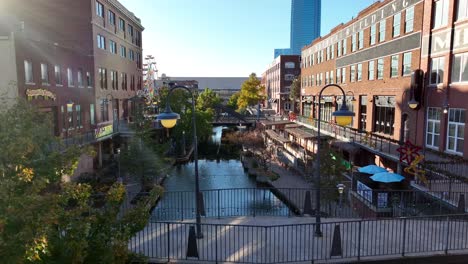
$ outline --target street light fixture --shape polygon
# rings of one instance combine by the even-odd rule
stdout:
[[[321,105],[319,102],[318,113],[317,140],[317,148],[316,171],[316,226],[315,235],[321,238],[322,234],[320,225],[321,221],[320,204],[320,193],[321,189],[320,184],[320,158],[321,138],[320,134],[321,124]],[[336,123],[341,126],[349,125],[352,121],[352,119],[355,114],[349,110],[346,104],[346,95],[343,89],[339,85],[335,84],[328,84],[321,89],[319,93],[319,99],[320,99],[324,90],[330,87],[335,87],[341,90],[343,97],[343,103],[341,107],[338,111],[333,112],[332,115],[335,116]]]
[[[74,102],[70,100],[69,99],[66,103],[67,108],[72,108],[74,104]]]
[[[195,179],[195,198],[196,220],[196,234],[197,238],[203,238],[203,235],[201,231],[201,219],[200,217],[201,213],[200,209],[201,205],[201,195],[199,187],[198,160],[198,145],[196,129],[195,99],[194,94],[190,89],[185,86],[178,85],[174,86],[174,83],[169,83],[170,90],[166,98],[166,104],[165,111],[157,116],[157,120],[161,121],[161,125],[167,128],[171,128],[175,126],[179,118],[180,120],[180,115],[173,112],[170,106],[170,99],[172,94],[174,90],[179,89],[183,89],[189,92],[192,98],[192,127],[193,131],[194,157]]]
[[[339,196],[339,207],[341,210],[342,206],[342,198],[345,187],[345,185],[341,183],[337,184],[336,186],[338,190]]]

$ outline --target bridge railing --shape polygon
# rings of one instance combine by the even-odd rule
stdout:
[[[397,258],[408,256],[435,255],[468,252],[468,214],[451,215],[389,219],[349,221],[343,222],[327,222],[319,225],[323,235],[319,237],[315,236],[316,224],[312,223],[261,226],[253,225],[213,224],[201,223],[202,239],[196,239],[194,223],[154,222],[148,224],[145,228],[134,236],[129,243],[129,249],[135,252],[143,254],[153,260],[163,260],[169,262],[173,260],[190,260],[193,264],[196,260],[208,262],[279,263],[308,261],[342,260],[346,261],[367,260],[382,256]]]
[[[426,192],[415,190],[351,190],[347,189],[340,195],[336,189],[321,189],[321,215],[325,218],[387,218],[409,216],[452,214],[468,212],[468,193],[462,192]],[[220,218],[238,216],[291,216],[295,215],[310,216],[316,216],[316,189],[278,188],[240,188],[238,189],[227,189],[205,190],[201,191],[203,199],[202,216],[208,218]],[[166,221],[195,219],[195,195],[193,191],[179,191],[177,192],[166,192],[157,204],[152,212],[150,221]]]

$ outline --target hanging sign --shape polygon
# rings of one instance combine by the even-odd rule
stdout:
[[[112,134],[113,132],[113,124],[109,124],[111,125],[108,125],[96,128],[95,131],[95,138],[98,139]]]
[[[56,95],[50,91],[43,89],[27,89],[26,92],[26,94],[28,98],[29,99],[40,96],[54,100],[56,100]]]

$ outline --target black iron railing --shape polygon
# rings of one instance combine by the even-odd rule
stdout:
[[[453,214],[468,212],[468,193],[462,192],[427,192],[415,190],[400,191],[386,190],[351,190],[347,189],[340,195],[336,189],[321,189],[322,200],[321,215],[327,218],[389,218],[409,216],[423,216],[447,214]],[[237,216],[283,216],[287,217],[295,215],[308,216],[315,216],[315,189],[271,188],[243,188],[238,189],[228,189],[206,190],[202,191],[203,201],[202,216],[209,218],[221,218]],[[168,221],[194,219],[195,215],[195,203],[193,199],[194,194],[190,191],[181,191],[177,192],[166,192],[157,204],[152,212],[150,221]]]
[[[378,256],[384,256],[396,258],[415,255],[434,255],[458,253],[462,250],[468,250],[468,214],[461,215],[402,218],[394,219],[325,222],[320,225],[324,236],[320,237],[314,236],[315,223],[308,223],[289,225],[271,225],[265,226],[251,225],[212,224],[202,223],[201,228],[203,235],[203,239],[195,239],[193,223],[156,222],[150,223],[141,231],[134,236],[129,243],[129,249],[135,252],[143,254],[153,260],[161,260],[169,262],[173,260],[183,260],[213,262],[263,263],[278,263],[337,259],[350,261],[372,259]]]

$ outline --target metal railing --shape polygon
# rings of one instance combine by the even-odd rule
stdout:
[[[356,260],[371,259],[377,256],[384,256],[396,258],[407,256],[435,255],[457,253],[468,250],[468,215],[462,215],[421,217],[390,219],[349,221],[343,222],[329,222],[321,224],[322,237],[314,237],[315,223],[263,226],[257,225],[201,224],[203,239],[195,239],[194,223],[153,222],[149,224],[131,239],[128,246],[131,251],[143,254],[153,260],[163,260],[169,262],[173,260],[190,260],[191,264],[196,260],[208,262],[275,263],[326,260]]]
[[[321,189],[321,215],[326,218],[389,218],[409,216],[424,216],[468,212],[468,193],[462,192],[427,192],[415,190],[405,190],[401,191],[389,190],[354,190],[347,189],[340,195],[336,189]],[[209,218],[221,218],[239,216],[283,216],[287,217],[295,215],[306,216],[315,216],[315,189],[271,188],[240,188],[238,189],[222,189],[201,191],[203,198],[202,216]],[[162,198],[157,204],[152,212],[150,222],[195,219],[195,208],[194,193],[190,191],[180,191],[178,192],[165,192]]]

